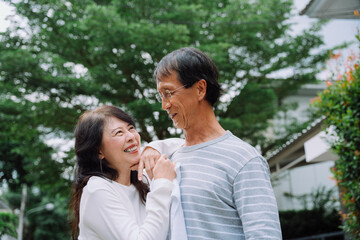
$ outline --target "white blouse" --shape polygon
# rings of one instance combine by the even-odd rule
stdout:
[[[146,207],[141,201],[137,190],[134,185],[126,186],[116,182],[99,177],[93,176],[89,180],[82,193],[80,204],[79,240],[90,240],[94,239],[115,240],[136,240],[145,240],[166,239],[169,226],[169,211],[171,199],[171,194],[175,184],[166,179],[157,179],[152,182],[151,191],[147,196]]]

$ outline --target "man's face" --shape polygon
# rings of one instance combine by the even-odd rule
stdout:
[[[194,113],[196,108],[195,101],[195,97],[193,91],[193,87],[188,88],[184,88],[182,84],[178,79],[176,73],[172,72],[172,74],[168,76],[162,77],[157,82],[157,88],[158,92],[162,94],[166,98],[162,98],[162,109],[166,111],[171,119],[172,119],[173,123],[176,128],[187,129],[191,124],[194,119]]]

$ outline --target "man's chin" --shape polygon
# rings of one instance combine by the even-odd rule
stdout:
[[[178,122],[174,121],[173,122],[173,126],[177,129],[182,129]]]

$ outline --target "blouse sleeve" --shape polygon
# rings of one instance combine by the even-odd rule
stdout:
[[[177,150],[182,146],[184,145],[185,141],[184,139],[176,138],[171,138],[163,140],[158,140],[150,142],[145,148],[149,147],[153,148],[158,151],[162,154],[166,154],[167,157],[169,157]]]
[[[92,192],[86,203],[85,202],[86,216],[83,220],[85,225],[86,225],[95,232],[101,239],[114,240],[150,240],[165,239],[168,231],[169,221],[169,213],[171,194],[173,187],[173,183],[166,179],[158,179],[153,182],[153,187],[152,192],[148,193],[146,205],[146,217],[143,225],[139,226],[136,222],[134,216],[131,216],[127,208],[124,203],[126,199],[119,199],[119,195],[114,194],[110,189],[100,189]]]

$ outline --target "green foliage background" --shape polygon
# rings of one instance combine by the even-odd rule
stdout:
[[[15,17],[11,27],[0,36],[0,137],[0,181],[8,187],[9,193],[1,197],[9,199],[12,194],[19,193],[21,184],[26,184],[31,191],[27,205],[28,209],[50,201],[59,203],[58,212],[53,212],[53,217],[66,224],[66,203],[68,199],[74,160],[73,151],[58,154],[60,150],[46,144],[46,140],[58,138],[71,142],[73,138],[73,130],[78,117],[83,111],[104,104],[111,104],[119,106],[131,113],[137,122],[137,127],[144,142],[178,135],[160,104],[155,101],[155,85],[152,74],[157,62],[166,54],[180,47],[191,46],[201,49],[214,59],[220,71],[220,80],[226,93],[215,110],[224,127],[251,144],[260,146],[265,154],[286,139],[266,139],[264,133],[279,109],[284,109],[283,99],[293,93],[304,84],[316,81],[316,77],[328,52],[318,50],[323,42],[318,32],[322,24],[317,23],[295,36],[291,30],[292,0],[222,0],[218,1],[198,0],[194,1],[184,0],[68,0],[5,0],[16,8],[16,13],[24,19],[20,21]],[[42,232],[47,227],[31,225],[29,220],[25,239],[48,239]],[[19,207],[19,194],[15,195],[16,200],[11,201],[14,208]],[[291,135],[291,126],[284,126],[285,136]],[[63,234],[53,234],[52,239],[63,239]],[[59,230],[55,228],[49,232],[55,233]]]

